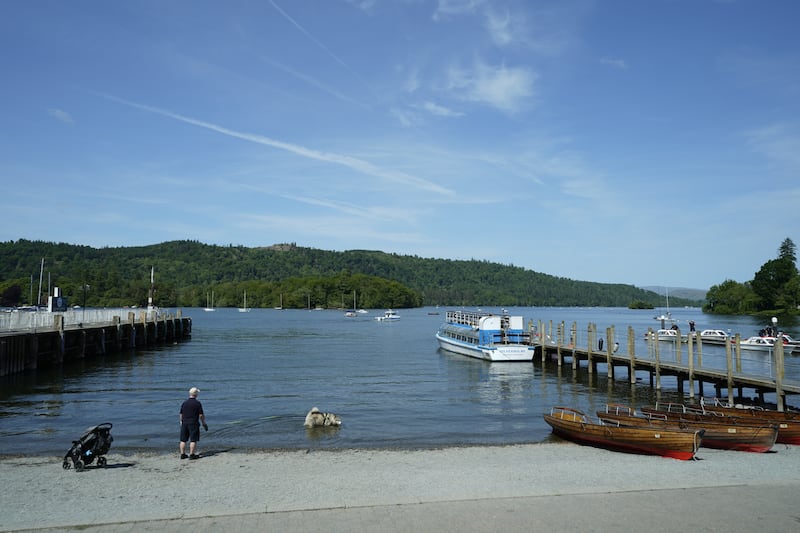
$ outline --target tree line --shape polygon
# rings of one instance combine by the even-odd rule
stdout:
[[[150,279],[151,267],[155,271],[154,303],[162,307],[203,307],[209,304],[213,292],[215,307],[240,307],[246,290],[248,307],[273,307],[281,304],[288,308],[322,307],[329,308],[352,307],[355,292],[358,308],[414,307],[425,305],[460,306],[597,306],[624,307],[634,302],[663,306],[662,295],[626,284],[608,284],[574,280],[487,261],[426,258],[366,250],[336,252],[298,246],[292,243],[257,248],[210,245],[191,240],[173,241],[148,246],[91,248],[87,246],[22,240],[0,243],[0,291],[3,306],[33,304],[39,295],[40,259],[45,258],[44,287],[58,286],[73,305],[112,306],[146,305],[151,288]],[[701,305],[698,301],[676,298],[671,300],[674,305]]]
[[[706,296],[707,301],[703,308],[704,312],[719,314],[797,314],[800,301],[800,275],[797,268],[796,247],[791,239],[786,238],[779,247],[777,257],[765,262],[751,280],[742,283],[728,279],[718,285],[712,286]]]

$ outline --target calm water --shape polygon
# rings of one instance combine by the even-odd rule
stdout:
[[[201,450],[299,448],[419,448],[463,444],[527,443],[548,440],[551,431],[540,415],[552,405],[567,405],[591,412],[609,402],[650,403],[656,399],[646,382],[631,386],[623,370],[614,382],[607,381],[603,365],[591,383],[584,367],[574,377],[570,367],[542,369],[539,363],[492,364],[439,351],[434,336],[446,310],[425,309],[400,310],[401,320],[388,324],[373,320],[380,310],[352,320],[339,311],[253,310],[248,314],[222,308],[210,314],[200,309],[183,310],[193,318],[193,338],[181,344],[148,351],[110,356],[51,370],[34,372],[0,379],[0,454],[63,454],[84,429],[105,421],[113,422],[114,451],[151,450],[175,451],[178,437],[178,410],[190,386],[198,386],[211,431],[202,434]],[[593,321],[603,335],[607,326],[616,325],[619,344],[626,346],[627,325],[632,325],[640,338],[648,327],[659,327],[653,312],[613,308],[523,308],[510,311],[535,321],[577,323],[580,333]],[[675,318],[697,321],[697,329],[722,328],[749,337],[764,325],[749,317],[706,317],[697,309],[672,310]],[[344,424],[338,429],[306,431],[302,426],[305,414],[312,406],[341,415]],[[676,399],[674,382],[665,381],[660,399]],[[771,372],[763,355],[750,361],[755,369]],[[800,370],[788,363],[786,373],[800,378]],[[638,342],[637,353],[646,354],[646,344]],[[713,350],[703,349],[707,362],[713,358]],[[782,324],[793,335],[794,327]]]

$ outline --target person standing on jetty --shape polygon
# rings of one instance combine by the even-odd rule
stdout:
[[[196,398],[200,391],[196,386],[189,389],[189,398],[182,403],[179,413],[180,427],[180,458],[193,460],[199,458],[197,451],[197,443],[201,434],[199,430],[201,423],[205,431],[209,431],[206,423],[202,405]],[[189,442],[189,455],[186,454],[186,443]]]

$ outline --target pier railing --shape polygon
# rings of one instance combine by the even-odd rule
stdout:
[[[152,308],[146,309],[117,308],[113,309],[74,309],[64,312],[22,311],[0,313],[0,377],[81,359],[164,345],[172,345],[191,337],[192,318],[182,316],[181,309],[174,312]]]
[[[133,312],[140,320],[143,315],[146,321],[156,321],[172,311],[155,308],[82,308],[80,309],[70,309],[64,312],[50,312],[45,310],[25,311],[12,311],[0,312],[0,333],[5,332],[33,330],[56,327],[56,317],[63,317],[63,326],[67,327],[91,324],[100,324],[113,322],[115,317],[119,317],[123,320],[127,319],[128,315]]]
[[[630,383],[636,383],[636,371],[649,372],[651,385],[660,390],[662,376],[676,377],[679,392],[683,392],[684,382],[688,383],[690,397],[694,397],[695,385],[699,385],[699,394],[703,396],[703,383],[714,383],[719,397],[724,389],[729,399],[733,398],[734,389],[753,389],[763,398],[763,393],[776,393],[778,405],[782,405],[786,394],[800,394],[800,358],[784,354],[783,345],[768,352],[748,352],[742,349],[739,334],[734,336],[721,346],[702,342],[698,337],[689,337],[686,342],[659,340],[652,328],[637,334],[630,325],[624,335],[618,335],[613,325],[598,333],[597,324],[591,323],[581,329],[574,321],[570,327],[563,322],[556,324],[539,321],[537,325],[529,323],[532,342],[539,346],[542,359],[555,360],[560,367],[568,359],[576,370],[581,361],[588,361],[589,374],[596,373],[598,364],[607,364],[609,378],[614,379],[615,367],[627,367]],[[679,330],[676,339],[682,339]]]

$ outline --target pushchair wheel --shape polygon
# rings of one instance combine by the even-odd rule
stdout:
[[[84,469],[84,465],[83,461],[79,460],[78,459],[75,463],[75,467],[76,471],[81,471]]]
[[[106,466],[107,462],[106,458],[104,457],[98,457],[97,462],[98,467],[102,468]]]
[[[71,468],[71,464],[69,460],[65,458],[62,464],[63,469],[68,470]]]

